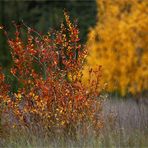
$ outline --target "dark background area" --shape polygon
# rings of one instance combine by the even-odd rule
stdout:
[[[15,28],[14,27],[12,21],[14,21],[18,24],[23,20],[27,25],[35,29],[39,32],[45,33],[52,28],[54,29],[58,29],[64,17],[63,14],[63,9],[67,10],[73,22],[76,18],[78,20],[78,24],[80,31],[80,38],[82,43],[85,43],[87,38],[87,34],[89,30],[89,28],[95,25],[96,21],[96,16],[97,10],[96,1],[94,0],[32,0],[34,1],[26,0],[0,0],[0,25],[4,25],[7,30],[10,36],[12,36]],[[1,65],[5,67],[9,65],[11,60],[5,37],[0,29],[0,65]]]

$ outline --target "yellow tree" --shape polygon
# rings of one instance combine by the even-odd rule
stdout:
[[[122,95],[126,95],[129,92],[133,94],[138,94],[145,90],[148,90],[148,8],[148,0],[97,0],[98,10],[98,21],[95,27],[90,29],[88,36],[88,40],[87,45],[89,49],[89,55],[87,59],[87,65],[84,69],[84,79],[85,83],[89,73],[89,67],[96,69],[97,65],[102,65],[103,69],[103,83],[107,83],[107,91],[110,92],[119,91]]]

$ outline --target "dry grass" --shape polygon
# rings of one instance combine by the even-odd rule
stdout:
[[[43,129],[39,128],[36,133],[32,131],[24,129],[21,130],[21,132],[16,130],[11,132],[10,136],[8,141],[3,141],[3,143],[1,139],[1,147],[11,148],[15,147],[16,148],[21,148],[25,147],[32,148],[59,148],[57,147],[64,148],[76,148],[74,147],[89,148],[93,147],[97,148],[100,147],[104,148],[111,147],[116,147],[120,148],[125,147],[129,147],[133,148],[137,147],[144,148],[148,146],[148,141],[147,143],[148,135],[148,105],[142,102],[138,104],[134,101],[130,99],[126,100],[118,100],[108,99],[104,102],[104,106],[103,113],[105,117],[105,125],[104,129],[100,132],[98,137],[96,137],[94,133],[90,130],[89,134],[85,137],[82,137],[80,132],[81,127],[77,129],[77,139],[72,139],[68,137],[68,135],[65,137],[60,136],[60,133],[55,135],[53,133],[49,136],[42,135]]]
[[[102,139],[102,142],[105,147],[111,147],[109,146],[118,147],[147,147],[148,145],[147,139],[148,137],[148,106],[144,101],[137,104],[136,101],[135,101],[131,99],[126,100],[122,100],[114,99],[116,100],[110,99],[108,99],[104,104],[104,114],[106,118],[106,125],[104,130],[103,128],[103,131],[101,135]],[[110,114],[113,115],[114,118],[108,118],[108,116],[106,116]],[[115,119],[115,121],[113,120],[111,119]]]

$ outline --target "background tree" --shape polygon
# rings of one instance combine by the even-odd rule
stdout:
[[[4,65],[8,62],[7,55],[8,53],[6,49],[6,42],[5,38],[4,38],[2,33],[0,29],[0,63]],[[5,5],[4,1],[0,1],[0,24],[3,24],[4,26],[5,22]]]
[[[107,92],[120,92],[120,94],[125,95],[130,92],[130,93],[135,94],[143,92],[144,90],[148,90],[148,45],[147,47],[148,39],[148,8],[147,10],[148,4],[148,0],[126,0],[122,1],[116,0],[110,0],[106,1],[102,0],[97,0],[98,10],[98,21],[95,27],[91,29],[88,36],[88,40],[87,45],[90,50],[89,55],[87,61],[89,65],[84,68],[85,80],[87,79],[88,73],[88,67],[91,67],[95,69],[98,65],[103,65],[103,83],[106,82],[108,83]]]
[[[70,14],[72,18],[73,19],[77,18],[79,23],[78,25],[81,31],[80,35],[81,41],[83,44],[86,40],[86,36],[88,32],[88,28],[91,26],[95,25],[96,19],[96,4],[95,0],[84,0],[86,1],[78,0],[51,0],[31,0],[33,1],[27,0],[10,0],[12,1],[5,0],[1,0],[0,3],[0,12],[1,10],[0,17],[0,26],[1,24],[5,26],[9,34],[9,36],[13,36],[14,28],[11,22],[14,21],[18,24],[20,24],[22,20],[28,25],[33,28],[44,34],[45,32],[49,31],[49,28],[52,28],[57,29],[64,18],[63,15],[63,10],[66,9]],[[3,56],[6,51],[6,47],[2,47],[7,44],[1,43],[0,45],[1,49],[0,60],[0,65],[10,65],[10,62],[8,64],[7,59],[10,61],[9,58],[8,53],[5,53],[5,56]],[[2,38],[1,42],[4,38],[1,36],[0,38]],[[1,32],[0,33],[2,36]]]

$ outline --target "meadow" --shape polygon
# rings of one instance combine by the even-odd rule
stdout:
[[[0,30],[4,37],[9,51],[11,64],[7,67],[0,65],[0,147],[5,148],[92,148],[108,148],[112,147],[123,148],[144,148],[148,147],[148,74],[148,53],[147,44],[148,38],[146,32],[147,32],[148,21],[146,13],[148,4],[146,0],[140,1],[131,0],[119,1],[110,0],[106,1],[102,0],[97,0],[98,13],[96,25],[89,30],[86,44],[83,44],[79,36],[80,33],[77,20],[72,20],[66,10],[64,10],[64,18],[58,29],[50,28],[48,32],[44,34],[34,29],[23,21],[19,23],[13,21],[11,27],[15,28],[13,35],[9,33],[9,29],[0,24]]]
[[[34,131],[26,129],[16,130],[12,131],[10,134],[9,140],[6,141],[1,138],[1,147],[5,147],[12,148],[12,147],[19,148],[26,148],[24,147],[35,148],[33,147],[39,148],[43,147],[44,148],[56,148],[60,147],[63,148],[67,148],[71,147],[73,148],[77,147],[88,148],[92,147],[101,148],[113,147],[142,148],[146,148],[148,144],[148,140],[147,142],[148,136],[148,109],[147,104],[146,104],[142,102],[138,104],[132,99],[126,100],[119,100],[111,98],[104,101],[103,108],[103,112],[105,119],[105,126],[100,132],[98,138],[90,129],[88,134],[85,138],[81,135],[80,131],[81,127],[77,129],[77,140],[73,140],[68,137],[65,139],[61,137],[58,137],[58,135],[54,136],[54,139],[51,140],[48,136],[46,137],[41,134],[45,132],[44,131],[41,127],[34,133]]]

